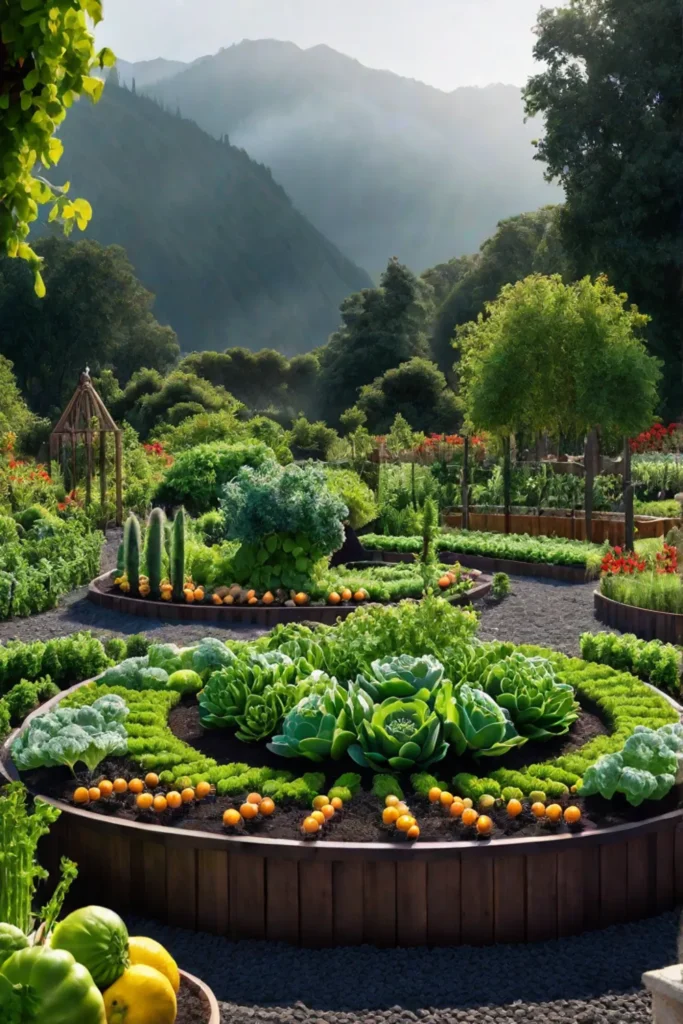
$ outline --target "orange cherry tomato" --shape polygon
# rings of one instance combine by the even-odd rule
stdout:
[[[428,793],[428,798],[431,803],[435,803],[439,802],[441,796],[442,790],[438,787],[431,787]]]
[[[158,787],[159,783],[159,777],[156,773],[150,772],[145,777],[145,785],[150,789],[154,789]]]
[[[334,807],[330,804],[325,804],[320,810],[326,820],[330,819],[335,815],[335,811]]]
[[[479,834],[484,835],[489,835],[493,828],[493,823],[490,817],[486,815],[480,815],[476,823],[476,827]]]
[[[200,800],[203,799],[209,795],[211,791],[211,787],[209,783],[205,781],[200,781],[195,788],[195,794],[196,798]]]
[[[147,810],[151,808],[154,802],[154,798],[152,794],[147,792],[142,792],[136,798],[136,804],[139,810]]]
[[[247,802],[252,803],[258,805],[261,803],[262,799],[261,795],[255,792],[251,792],[247,797]]]
[[[258,806],[259,812],[264,816],[268,816],[272,815],[275,809],[275,803],[271,798],[267,797],[262,800]]]
[[[246,820],[250,820],[255,818],[258,816],[259,810],[257,804],[246,802],[240,806],[240,815]]]
[[[90,798],[88,789],[84,787],[78,787],[73,794],[73,799],[75,803],[80,804],[87,804]]]
[[[134,778],[128,783],[128,787],[129,791],[135,794],[141,793],[144,788],[144,784],[142,780],[138,778]]]
[[[513,818],[518,816],[522,813],[523,809],[523,804],[517,799],[513,798],[509,800],[506,808],[508,815]]]
[[[562,807],[558,804],[550,804],[546,809],[546,815],[549,821],[556,823],[562,819]]]
[[[315,834],[320,828],[320,824],[318,820],[311,815],[305,818],[302,824],[302,830],[308,834]]]
[[[166,798],[169,808],[175,809],[181,806],[182,802],[182,797],[180,793],[176,791],[170,791],[166,794]]]
[[[546,815],[546,808],[544,804],[540,801],[532,804],[531,810],[535,817],[540,819]]]
[[[112,793],[113,789],[113,785],[111,781],[104,779],[106,780],[101,780],[98,784],[101,796],[104,798],[110,797]]]
[[[321,794],[313,798],[312,805],[313,809],[319,810],[329,802],[327,797]]]
[[[581,810],[576,806],[573,805],[566,808],[564,812],[564,819],[569,824],[577,824],[581,819]]]
[[[193,788],[187,787],[182,790],[181,794],[181,798],[183,803],[188,803],[192,802],[195,798],[195,792]]]
[[[167,809],[168,803],[166,797],[162,795],[158,795],[153,798],[153,808],[156,813],[163,813]]]
[[[230,808],[225,811],[223,815],[223,824],[228,827],[235,827],[241,822],[242,818],[239,812],[235,808]]]
[[[396,807],[392,806],[383,808],[382,817],[383,823],[388,825],[396,823],[400,815]]]
[[[317,809],[312,812],[311,817],[315,818],[322,826],[325,822],[325,816],[321,810]]]
[[[465,809],[464,805],[460,800],[455,800],[450,806],[448,810],[451,817],[457,818],[461,817]]]
[[[474,825],[477,821],[479,816],[477,811],[472,808],[465,807],[462,813],[461,819],[464,825],[469,826],[467,827]]]
[[[406,835],[408,839],[412,840],[416,840],[420,834],[420,830],[418,825],[414,824],[407,830]]]
[[[334,797],[330,802],[331,806],[337,811],[341,810],[343,807],[343,802],[342,798],[338,797]]]
[[[113,788],[114,792],[118,795],[122,794],[128,791],[128,783],[125,779],[121,778],[117,778],[113,784]]]

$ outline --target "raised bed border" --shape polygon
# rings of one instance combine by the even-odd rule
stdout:
[[[204,622],[229,626],[237,623],[255,625],[268,629],[280,623],[298,622],[318,622],[333,625],[340,619],[344,619],[362,605],[308,605],[299,607],[234,605],[228,606],[216,606],[212,604],[184,604],[137,598],[105,591],[99,588],[116,572],[112,571],[95,578],[89,585],[87,597],[94,604],[107,609],[146,618],[188,622]],[[469,592],[448,599],[452,605],[467,605],[486,596],[492,588],[492,579],[482,577]]]
[[[49,871],[56,871],[61,855],[72,857],[80,866],[72,897],[80,903],[105,904],[125,915],[130,912],[155,918],[171,926],[203,931],[236,939],[266,939],[314,947],[371,943],[379,946],[466,945],[549,940],[638,919],[673,909],[683,898],[683,809],[606,829],[529,838],[408,844],[316,842],[215,834],[111,818],[41,796],[63,813],[41,844],[40,860]],[[9,755],[16,729],[0,749],[0,772],[10,779],[19,777]],[[43,713],[84,682],[50,700],[26,720]]]
[[[210,987],[200,979],[180,969],[180,973],[181,979],[189,988],[194,990],[201,998],[207,1012],[207,1016],[205,1024],[221,1024],[220,1010],[218,1003],[214,994]]]
[[[437,552],[439,560],[444,564],[461,564],[464,568],[477,569],[485,573],[505,572],[512,575],[530,576],[572,583],[585,583],[591,580],[584,567],[555,565],[547,563],[535,563],[442,550]],[[367,561],[393,563],[413,561],[416,557],[414,553],[377,550],[365,550]]]
[[[599,590],[594,590],[594,609],[596,618],[603,623],[617,629],[623,633],[632,633],[644,640],[656,639],[676,645],[683,645],[683,614],[672,613],[644,608],[615,601],[602,594]]]
[[[513,534],[527,534],[533,536],[555,536],[567,539],[582,541],[586,539],[584,510],[551,512],[547,510],[542,513],[511,513],[509,531]],[[594,512],[592,526],[594,542],[600,544],[606,541],[613,545],[625,543],[625,519],[623,513]],[[635,515],[635,524],[639,538],[664,537],[673,526],[680,525],[681,519],[669,517],[654,517]],[[506,520],[503,512],[477,512],[470,509],[469,518],[469,529],[497,533],[506,533]],[[462,528],[462,513],[444,510],[440,518],[443,525],[455,528]]]

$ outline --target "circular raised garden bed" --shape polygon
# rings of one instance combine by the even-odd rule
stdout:
[[[237,605],[187,604],[159,601],[146,598],[135,598],[121,593],[114,585],[115,572],[109,572],[92,581],[88,590],[88,599],[101,607],[128,614],[171,621],[188,621],[232,624],[237,623],[257,625],[269,629],[280,623],[299,622],[319,622],[331,625],[346,617],[360,606],[356,603],[331,605],[314,603],[297,607],[280,605],[262,606]],[[492,581],[487,577],[479,577],[471,590],[446,599],[453,605],[467,605],[486,596],[491,591]]]
[[[445,564],[459,564],[468,569],[477,569],[484,573],[505,572],[512,575],[529,576],[544,578],[573,583],[586,583],[588,578],[585,568],[578,566],[566,566],[529,562],[469,554],[442,550],[438,552],[439,560]],[[402,563],[412,563],[416,556],[412,553],[366,550],[365,555],[369,562]]]
[[[220,1024],[220,1010],[213,992],[204,982],[180,969],[181,986],[178,996],[178,1011],[177,1024]]]
[[[656,639],[676,645],[683,644],[683,614],[678,614],[639,607],[612,600],[596,590],[594,594],[594,607],[596,619],[624,633],[632,633],[645,640]]]
[[[43,796],[63,812],[41,849],[41,860],[49,869],[65,854],[80,863],[75,895],[80,902],[105,903],[122,913],[144,914],[174,926],[205,931],[235,939],[267,939],[313,946],[370,943],[388,946],[483,944],[545,940],[641,918],[672,909],[683,897],[683,808],[604,828],[501,840],[402,843],[318,842],[172,828],[83,810]],[[9,753],[15,734],[2,747],[0,765],[8,778],[18,777]],[[39,714],[64,697],[64,693],[34,714]]]

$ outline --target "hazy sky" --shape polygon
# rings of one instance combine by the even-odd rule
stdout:
[[[371,67],[389,70],[449,90],[462,85],[483,85],[494,81],[522,85],[534,68],[532,27],[541,6],[562,6],[562,0],[446,0],[104,0],[105,21],[98,31],[98,42],[111,47],[123,60],[136,61],[162,57],[188,61],[245,39],[272,38],[292,41],[305,48],[323,42]]]

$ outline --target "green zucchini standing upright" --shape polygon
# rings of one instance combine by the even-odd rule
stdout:
[[[130,588],[130,594],[135,597],[139,596],[140,555],[141,551],[141,534],[139,521],[132,512],[125,524],[123,541],[124,553],[124,567]]]
[[[176,514],[173,525],[173,530],[171,560],[171,580],[173,587],[173,599],[180,601],[183,597],[183,587],[185,579],[185,511],[181,507]]]
[[[146,540],[146,561],[151,597],[155,600],[160,600],[160,587],[162,576],[165,522],[165,514],[161,508],[154,508],[151,513],[148,526]]]

